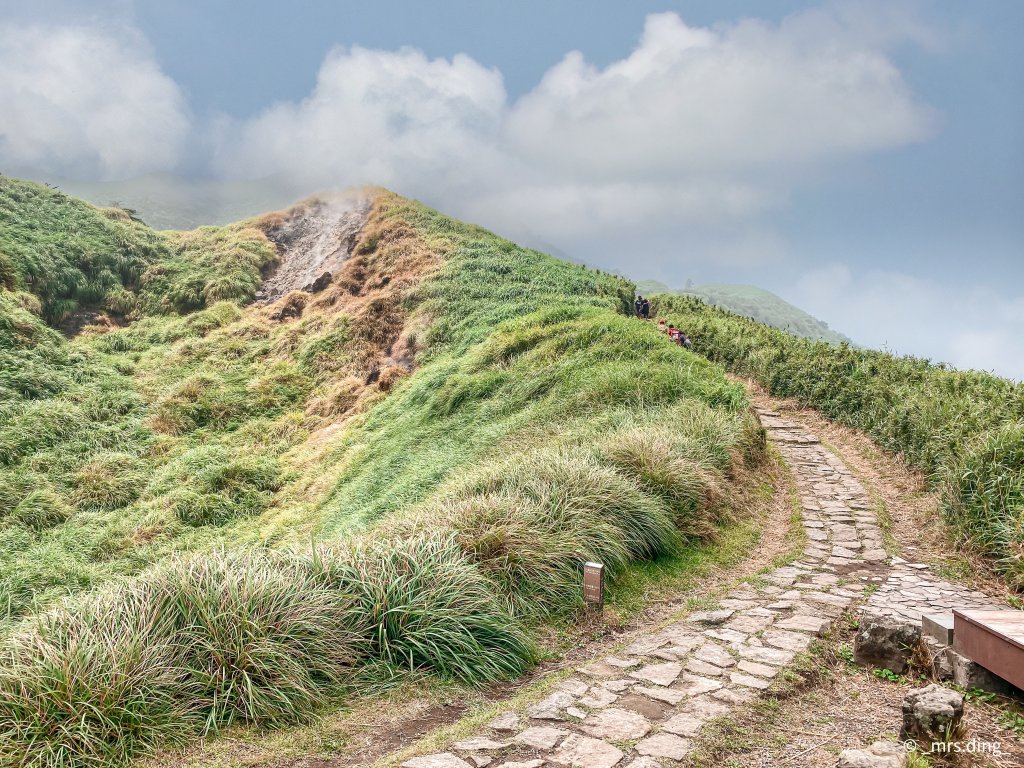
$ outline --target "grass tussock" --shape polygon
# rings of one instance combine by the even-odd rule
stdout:
[[[943,492],[945,517],[965,545],[982,552],[1016,589],[1024,589],[1024,430],[1024,386],[987,373],[955,370],[925,360],[802,339],[685,297],[657,297],[654,310],[689,332],[697,351],[737,373],[758,380],[772,395],[795,398],[842,423],[864,431],[883,447],[902,456],[908,463],[924,471]]]

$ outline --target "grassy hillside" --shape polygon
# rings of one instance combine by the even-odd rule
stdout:
[[[947,519],[962,536],[965,543],[985,554],[1016,588],[1024,590],[1024,386],[985,373],[957,371],[919,359],[804,340],[685,297],[659,297],[655,309],[690,333],[696,351],[740,374],[754,378],[775,395],[796,398],[840,422],[862,429],[888,450],[902,455],[909,463],[926,471],[934,484],[942,488]]]
[[[829,328],[828,324],[816,318],[768,291],[754,286],[733,284],[706,284],[683,289],[672,289],[656,281],[641,281],[636,285],[641,292],[647,294],[667,294],[698,297],[709,304],[804,338],[836,344],[849,343],[849,338]]]
[[[69,342],[50,328],[38,282],[20,279],[0,292],[0,603],[8,628],[0,650],[0,763],[63,766],[115,765],[155,746],[212,733],[231,723],[270,725],[304,719],[367,680],[426,673],[473,684],[517,675],[533,662],[539,625],[578,610],[581,562],[600,559],[615,578],[637,563],[704,546],[731,517],[730,485],[763,458],[763,436],[738,385],[726,381],[720,369],[625,316],[635,287],[626,281],[555,260],[381,191],[349,259],[321,293],[292,292],[269,305],[249,305],[262,269],[279,256],[279,232],[309,220],[309,204],[240,224],[188,233],[159,233],[116,219],[152,246],[139,273],[110,288],[127,296],[126,328],[91,327]],[[112,218],[78,201],[4,179],[16,195],[37,194],[29,222],[66,221],[71,240]],[[45,251],[53,236],[21,236],[25,221],[0,218],[0,242],[18,270]]]
[[[158,233],[146,226],[129,210],[118,208],[98,208],[46,186],[0,176],[0,287],[12,292],[29,292],[41,302],[40,314],[49,324],[62,324],[84,309],[103,313],[122,321],[158,313],[195,311],[223,300],[239,303],[250,299],[261,283],[261,270],[275,260],[274,249],[263,233],[246,224],[215,228],[210,226],[188,233]]]

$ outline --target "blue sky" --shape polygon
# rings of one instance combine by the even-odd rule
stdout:
[[[377,182],[521,240],[639,278],[753,283],[774,290],[861,342],[1024,378],[1024,58],[1018,42],[1024,27],[1024,2],[603,2],[294,2],[37,2],[31,5],[0,0],[0,171],[39,178],[115,180],[155,173],[210,180],[266,180],[297,196],[325,187]]]

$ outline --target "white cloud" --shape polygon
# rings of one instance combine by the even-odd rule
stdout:
[[[278,104],[247,122],[227,129],[217,158],[220,171],[237,178],[279,175],[299,188],[377,183],[426,199],[448,211],[518,236],[528,230],[593,260],[610,262],[612,254],[601,244],[625,229],[637,234],[655,228],[695,259],[709,262],[719,253],[734,253],[737,264],[757,260],[749,245],[760,240],[774,244],[760,260],[773,261],[783,250],[779,236],[768,233],[763,217],[785,206],[794,188],[836,162],[922,140],[930,132],[931,111],[916,101],[884,50],[902,27],[895,23],[882,35],[848,15],[817,11],[796,16],[778,25],[749,21],[709,28],[688,27],[675,13],[649,15],[639,44],[627,57],[598,69],[574,51],[549,70],[537,87],[512,104],[508,101],[500,75],[465,56],[430,60],[417,50],[335,49],[323,63],[313,92],[303,101]],[[717,250],[703,247],[720,238]]]
[[[928,132],[929,113],[913,100],[899,72],[882,51],[868,47],[851,38],[829,17],[803,16],[778,26],[750,20],[712,30],[688,27],[674,12],[648,16],[641,42],[631,55],[600,70],[587,64],[580,53],[572,53],[547,73],[539,86],[516,105],[508,125],[510,141],[535,162],[582,179],[673,179],[692,174],[745,174],[782,170],[788,177],[797,166],[898,146],[924,137]]]
[[[898,353],[925,356],[963,368],[992,371],[1024,381],[1024,295],[1008,296],[984,287],[965,285],[948,286],[935,281],[898,272],[873,269],[856,271],[844,264],[831,264],[806,274],[795,284],[790,298],[803,308],[841,330],[857,329],[855,341],[875,348],[886,348]]]
[[[357,48],[333,50],[322,64],[313,93],[300,103],[278,103],[253,120],[238,127],[237,136],[228,128],[220,155],[220,168],[228,174],[252,177],[281,174],[307,184],[334,185],[380,184],[421,189],[439,184],[448,189],[459,187],[464,179],[480,180],[480,164],[496,151],[497,133],[505,110],[506,96],[500,72],[484,68],[468,56],[458,55],[451,60],[428,60],[422,52],[407,47],[395,52]]]
[[[67,176],[121,178],[174,167],[190,128],[180,88],[157,65],[143,41],[131,30],[78,26],[74,27],[0,22],[0,164],[6,172],[28,169]]]

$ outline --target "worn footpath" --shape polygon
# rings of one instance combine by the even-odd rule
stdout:
[[[557,684],[553,693],[519,713],[507,710],[474,736],[452,744],[443,752],[416,757],[402,764],[408,768],[534,768],[562,766],[577,768],[649,768],[681,764],[693,748],[693,740],[709,720],[723,716],[770,687],[776,677],[847,609],[907,621],[918,621],[921,614],[956,607],[994,606],[985,596],[932,577],[927,566],[889,557],[866,491],[844,464],[803,427],[763,408],[758,415],[795,475],[807,542],[801,559],[767,573],[727,593],[716,610],[700,612],[637,637],[617,653],[592,662]]]

